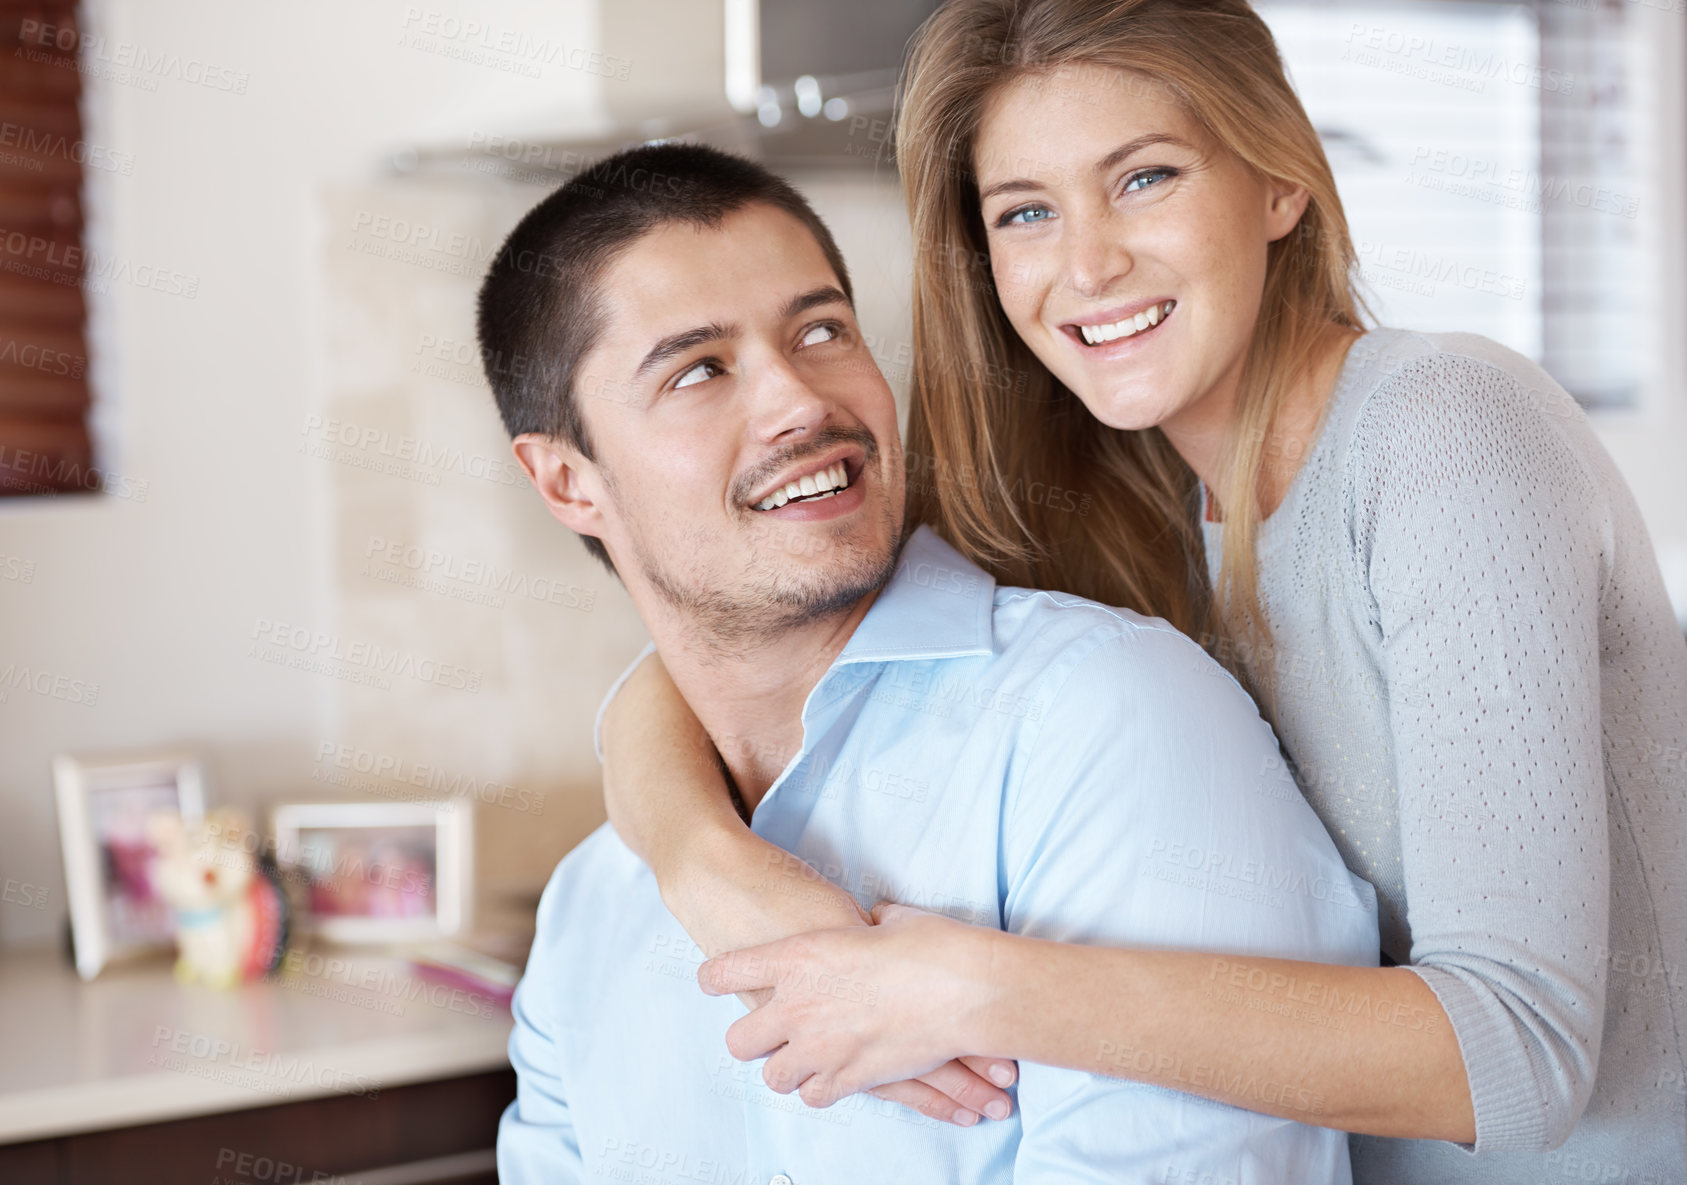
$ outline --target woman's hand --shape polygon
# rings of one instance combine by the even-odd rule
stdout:
[[[670,906],[690,931],[693,917],[709,937],[706,952],[746,947],[753,951],[776,949],[782,940],[800,942],[813,935],[843,932],[869,935],[868,918],[850,895],[826,879],[804,861],[745,830],[740,836],[721,841],[713,856],[690,861],[687,874],[677,878]],[[910,1107],[931,1118],[970,1127],[982,1116],[1005,1118],[1011,1111],[1011,1100],[1001,1089],[1016,1078],[1016,1067],[1009,1059],[952,1057],[936,1058],[905,1074],[882,1077],[869,1084],[874,1095]],[[734,991],[753,1011],[737,1025],[762,1013],[777,991],[772,983],[710,993]],[[800,1079],[776,1085],[779,1067],[764,1068],[764,1077],[778,1093],[789,1093],[802,1084]],[[736,959],[750,952],[736,949],[704,966]]]
[[[825,1107],[850,1094],[925,1074],[944,1065],[969,1046],[968,1036],[990,1004],[994,932],[908,907],[880,903],[871,929],[853,926],[803,934],[709,959],[699,970],[699,982],[708,994],[755,993],[772,996],[727,1031],[728,1050],[741,1061],[767,1057],[762,1077],[776,1093],[798,1092],[808,1106]],[[979,1059],[986,1073],[1012,1064],[1002,1059]],[[1007,1110],[985,1108],[984,1113],[999,1119]]]

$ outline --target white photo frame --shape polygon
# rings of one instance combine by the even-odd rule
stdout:
[[[307,904],[300,928],[331,943],[372,944],[422,941],[455,936],[466,930],[472,917],[473,849],[472,815],[464,802],[448,800],[437,802],[324,802],[279,804],[271,814],[277,864],[303,875]]]
[[[96,757],[60,754],[52,762],[71,922],[74,959],[79,976],[90,981],[111,961],[172,946],[174,925],[168,905],[156,894],[151,882],[152,847],[145,835],[145,819],[152,811],[174,809],[186,822],[200,819],[204,813],[203,768],[198,756],[185,752]]]

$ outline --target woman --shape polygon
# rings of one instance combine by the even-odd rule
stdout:
[[[1687,728],[1687,661],[1639,514],[1621,478],[1566,394],[1530,362],[1478,337],[1362,330],[1350,240],[1326,160],[1262,23],[1241,0],[952,0],[921,29],[910,63],[897,143],[914,228],[916,367],[909,436],[910,510],[1005,583],[1059,588],[1169,618],[1247,678],[1348,866],[1377,887],[1385,966],[1366,968],[1047,944],[893,906],[862,927],[853,901],[763,888],[770,852],[737,820],[696,723],[653,661],[630,678],[604,719],[610,817],[653,867],[678,918],[711,951],[782,940],[704,965],[710,991],[774,991],[727,1035],[735,1056],[770,1058],[811,1104],[926,1072],[960,1053],[1020,1058],[1128,1077],[1351,1132],[1359,1181],[1669,1180],[1687,1168],[1681,1031],[1687,1000],[1677,962],[1687,950],[1687,800],[1678,756]],[[823,981],[821,971],[847,973],[880,987],[871,1009],[776,985]],[[1088,497],[1088,513],[1030,492],[1053,486]],[[1294,1097],[1249,1088],[1265,1072],[1296,1084]],[[931,1110],[931,1082],[894,1087]],[[981,1097],[951,1076],[952,1096]]]

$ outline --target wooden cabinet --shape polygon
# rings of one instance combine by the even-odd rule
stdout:
[[[88,1132],[0,1147],[0,1180],[10,1185],[312,1185],[377,1185],[385,1181],[415,1185],[495,1185],[496,1173],[491,1158],[500,1113],[515,1094],[515,1073],[507,1069],[445,1080],[389,1088],[372,1097],[340,1095],[111,1130]]]
[[[175,982],[167,959],[112,968],[84,984],[54,951],[0,957],[0,1185],[461,1185],[496,1181],[493,1153],[499,1116],[516,1092],[506,1053],[512,1018],[502,1004],[421,978],[399,957],[341,952],[302,961],[299,973],[225,991]]]

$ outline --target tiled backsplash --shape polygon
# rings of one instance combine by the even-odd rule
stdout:
[[[327,404],[300,434],[326,479],[337,637],[344,653],[372,656],[340,665],[340,740],[352,751],[330,754],[321,773],[359,794],[449,790],[477,798],[481,896],[537,888],[561,854],[603,818],[591,729],[601,694],[645,639],[642,626],[619,585],[547,511],[516,465],[481,370],[473,324],[474,292],[500,239],[543,190],[486,183],[408,179],[330,194],[325,209],[324,279],[329,295]]]

